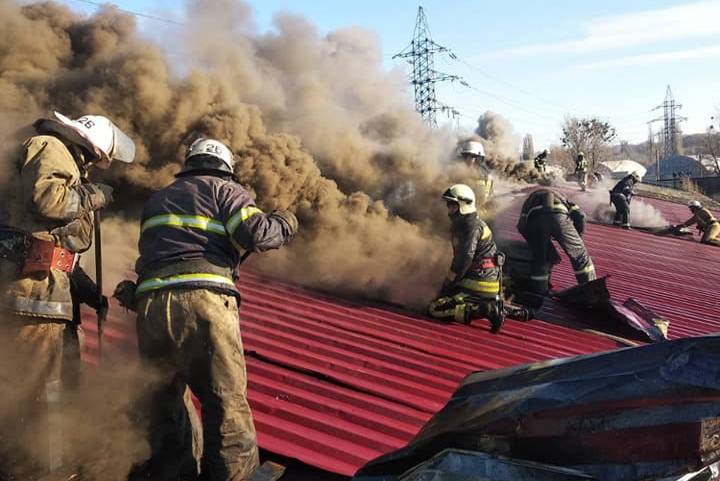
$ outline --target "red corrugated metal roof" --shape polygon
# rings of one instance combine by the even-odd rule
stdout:
[[[624,230],[607,225],[589,224],[584,239],[599,275],[610,275],[609,285],[612,297],[619,302],[632,297],[670,321],[669,337],[673,339],[720,331],[720,301],[717,296],[720,285],[720,248],[699,243],[697,234],[692,240],[653,235],[641,230]],[[635,198],[633,204],[644,202],[653,205],[671,223],[681,223],[691,216],[685,205],[652,199]],[[515,229],[522,198],[509,209],[507,214],[495,220],[496,235],[517,239],[521,238]],[[574,285],[575,281],[567,258],[563,255],[563,262],[554,272],[552,281],[556,288],[564,288]],[[577,191],[565,191],[582,206],[584,194]]]
[[[477,321],[471,326],[439,324],[405,312],[367,303],[353,302],[246,273],[240,283],[243,298],[241,326],[249,373],[249,397],[255,417],[260,447],[332,472],[349,475],[368,460],[404,445],[431,415],[441,408],[460,380],[469,372],[615,348],[616,344],[606,338],[534,320],[527,323],[508,321],[500,335],[490,335],[486,321]],[[714,248],[680,240],[656,237],[642,232],[629,232],[591,224],[585,238],[600,274],[611,273],[610,289],[617,298],[634,297],[671,320],[670,337],[698,334],[716,330],[720,310],[713,291],[720,275]],[[106,330],[105,353],[135,351],[132,320],[115,306]],[[570,286],[574,281],[566,261],[556,270],[555,284]],[[496,228],[499,234],[514,235],[514,215],[501,216]],[[87,317],[89,359],[92,363],[96,346],[91,316]],[[684,209],[661,205],[669,213]]]

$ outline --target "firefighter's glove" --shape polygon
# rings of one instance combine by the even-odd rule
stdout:
[[[109,205],[113,202],[113,188],[106,184],[97,183],[99,184],[86,184],[81,187],[87,199],[90,210],[95,211],[103,208]]]
[[[92,222],[87,218],[80,218],[60,227],[51,230],[50,232],[54,237],[57,243],[64,248],[77,253],[81,253],[86,251],[90,248],[92,240]]]
[[[285,210],[275,210],[269,216],[280,220],[286,227],[286,232],[289,238],[293,238],[298,231],[299,227],[299,223],[296,216],[292,212]]]
[[[137,287],[135,282],[128,280],[122,280],[116,287],[113,294],[113,298],[117,299],[121,306],[131,311],[136,312],[137,307],[137,303],[135,294]]]
[[[107,296],[102,295],[98,301],[95,306],[93,306],[97,313],[100,318],[106,319],[109,308],[109,302]]]
[[[586,223],[586,219],[585,215],[582,211],[578,210],[573,210],[570,214],[571,219],[576,230],[581,237],[584,232]]]

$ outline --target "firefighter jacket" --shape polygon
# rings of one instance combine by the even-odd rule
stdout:
[[[576,167],[575,172],[578,173],[584,173],[588,171],[588,162],[584,158],[581,160],[576,160]]]
[[[164,288],[185,287],[214,289],[237,296],[234,272],[244,253],[263,251],[280,247],[292,238],[295,229],[283,218],[275,213],[267,215],[256,206],[250,194],[230,175],[212,171],[191,171],[179,174],[174,183],[153,195],[144,207],[139,244],[140,256],[135,266],[139,277],[137,291],[138,295]]]
[[[635,180],[630,174],[619,181],[613,188],[610,192],[611,197],[615,195],[621,195],[625,197],[628,202],[629,202],[634,194],[634,190]]]
[[[534,159],[534,164],[535,168],[539,170],[545,166],[547,157],[547,154],[543,152],[543,153],[538,154]]]
[[[453,249],[453,258],[446,284],[447,288],[457,288],[484,296],[496,296],[499,292],[499,270],[495,262],[497,250],[490,228],[475,213],[463,215],[458,213],[452,216],[451,234]]]
[[[73,253],[83,252],[91,246],[93,235],[93,210],[98,207],[91,190],[92,184],[86,183],[84,168],[85,162],[80,151],[54,135],[38,135],[25,140],[18,161],[19,176],[15,186],[15,195],[11,195],[7,209],[9,213],[8,225],[32,238],[50,242]],[[70,287],[69,272],[49,267],[49,273],[20,274],[17,264],[0,260],[0,281],[2,291],[0,301],[2,308],[20,315],[66,320],[72,320],[73,314]]]
[[[693,216],[681,225],[681,227],[686,227],[691,226],[695,224],[697,225],[697,229],[703,232],[710,226],[714,223],[717,223],[718,221],[710,211],[706,208],[703,208],[696,210]]]
[[[583,235],[585,224],[585,215],[580,209],[578,205],[568,200],[559,192],[548,189],[540,189],[531,193],[525,201],[522,207],[520,217],[517,226],[518,231],[525,237],[527,233],[527,225],[529,221],[536,216],[542,215],[546,213],[563,213],[568,215],[571,219],[579,235]]]

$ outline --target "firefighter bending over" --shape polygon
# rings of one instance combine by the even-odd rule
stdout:
[[[534,166],[537,171],[541,173],[546,173],[546,164],[549,153],[548,149],[545,149],[537,155],[534,159]]]
[[[152,459],[145,465],[150,479],[160,479],[158,472],[167,473],[168,466],[175,466],[179,472],[165,479],[195,479],[197,467],[191,455],[194,412],[184,396],[187,385],[202,403],[202,435],[204,439],[200,467],[202,479],[210,481],[238,481],[246,479],[256,468],[259,462],[255,428],[246,394],[247,378],[239,325],[239,294],[235,284],[235,272],[245,252],[260,252],[281,247],[289,242],[298,230],[298,221],[290,211],[275,211],[267,215],[256,206],[250,194],[234,179],[234,155],[223,143],[210,139],[198,139],[189,148],[184,167],[174,183],[153,195],[144,207],[136,268],[139,277],[136,291],[138,340],[142,360],[160,375],[149,390]],[[182,426],[169,425],[168,421],[177,412],[184,413]],[[184,434],[168,443],[180,429]]]
[[[630,229],[630,225],[629,221],[631,200],[634,195],[634,187],[640,180],[640,176],[637,172],[633,172],[622,179],[616,184],[610,192],[610,201],[615,207],[616,211],[614,216],[613,225],[626,229]]]
[[[501,272],[496,260],[497,249],[490,228],[476,215],[475,196],[471,188],[463,184],[456,184],[447,189],[442,197],[446,202],[451,224],[451,231],[453,250],[453,259],[450,270],[441,290],[440,297],[429,305],[428,312],[433,318],[469,324],[473,319],[485,317],[491,322],[491,332],[496,333],[500,331],[504,319],[500,294],[500,278]]]
[[[0,307],[3,312],[0,325],[0,420],[6,433],[13,433],[0,443],[0,478],[29,479],[44,472],[61,478],[74,468],[64,452],[63,410],[64,390],[77,382],[67,378],[79,372],[78,324],[72,320],[82,299],[73,300],[79,254],[89,249],[93,240],[93,212],[112,203],[112,188],[106,185],[90,183],[87,179],[88,168],[92,165],[106,169],[113,160],[133,162],[135,144],[106,117],[91,115],[72,120],[56,112],[52,118],[37,120],[33,125],[37,133],[23,143],[18,162],[17,195],[4,200],[9,216],[0,230]],[[16,476],[15,469],[27,468],[34,466]],[[14,462],[11,467],[4,466],[9,460]]]
[[[577,205],[569,201],[559,192],[549,189],[540,189],[531,193],[523,204],[517,229],[527,241],[532,253],[531,276],[531,291],[544,295],[548,293],[552,268],[562,260],[553,245],[552,239],[558,242],[570,259],[578,284],[586,283],[596,278],[594,266],[581,237],[584,230],[585,216]]]
[[[695,225],[702,234],[700,242],[706,244],[720,246],[720,241],[718,237],[720,234],[720,223],[714,216],[709,209],[702,207],[701,203],[697,201],[692,201],[687,205],[692,213],[692,217],[685,222],[675,227],[680,228]]]
[[[575,174],[576,174],[578,183],[582,191],[586,191],[587,186],[588,174],[588,165],[587,161],[583,152],[579,152],[576,159]]]

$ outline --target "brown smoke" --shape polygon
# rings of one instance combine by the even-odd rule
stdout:
[[[196,28],[166,27],[173,58],[182,58],[182,65],[170,65],[160,47],[140,37],[133,18],[107,6],[87,19],[51,2],[21,6],[9,0],[0,0],[0,40],[14,47],[0,51],[0,99],[5,133],[55,109],[72,116],[95,112],[109,116],[137,142],[137,160],[132,166],[114,165],[105,179],[120,188],[115,212],[132,220],[149,193],[170,183],[188,143],[201,134],[226,142],[238,156],[237,174],[264,209],[289,208],[298,214],[303,231],[288,249],[253,260],[255,267],[277,276],[314,286],[394,301],[419,307],[428,301],[445,271],[449,256],[444,207],[437,197],[449,184],[461,181],[471,184],[478,173],[460,168],[449,169],[455,140],[446,132],[429,129],[416,115],[403,92],[405,81],[398,73],[384,72],[377,36],[359,28],[345,28],[323,36],[305,19],[285,14],[276,15],[272,32],[261,34],[254,29],[250,8],[235,1],[198,0],[187,3],[188,15]],[[480,118],[478,132],[488,151],[488,163],[501,174],[520,179],[529,174],[516,165],[516,143],[510,125],[490,111]],[[120,272],[129,265],[125,251]]]

